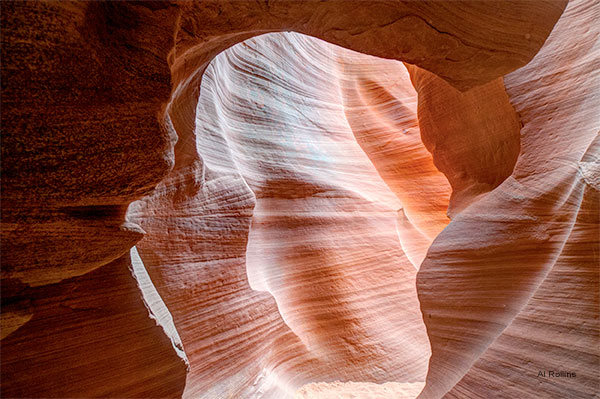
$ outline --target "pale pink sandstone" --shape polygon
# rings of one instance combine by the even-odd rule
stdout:
[[[573,0],[541,50],[528,66],[507,75],[533,58],[563,9],[565,2],[324,2],[218,2],[164,3],[4,3],[2,15],[3,84],[2,207],[2,396],[175,396],[182,392],[188,354],[186,397],[289,398],[295,393],[321,395],[384,395],[390,383],[404,395],[426,384],[420,397],[591,397],[599,391],[598,316],[598,144],[591,144],[599,131],[597,4]],[[291,29],[366,53],[406,61],[411,77],[400,62],[369,57],[296,34],[262,36],[227,50],[231,45],[261,33]],[[145,234],[138,247],[146,267],[173,317],[173,325],[135,258],[129,267],[129,249]],[[537,370],[554,368],[578,371],[577,379],[539,379]],[[130,209],[130,217],[147,231],[124,219],[128,203],[150,193]]]

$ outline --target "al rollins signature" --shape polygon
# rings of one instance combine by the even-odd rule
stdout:
[[[540,370],[538,373],[537,377],[554,378],[576,378],[576,374],[577,373],[573,372],[554,370]]]

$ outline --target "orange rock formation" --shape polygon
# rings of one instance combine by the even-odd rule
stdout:
[[[2,2],[2,154],[1,397],[159,397],[267,399],[376,398],[591,398],[600,393],[599,204],[600,175],[599,4],[583,0],[561,1],[251,1],[217,0],[181,2]]]

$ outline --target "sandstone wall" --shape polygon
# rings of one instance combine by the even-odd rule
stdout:
[[[370,2],[239,2],[4,2],[2,13],[2,397],[139,397],[290,398],[299,387],[312,382],[355,381],[357,392],[391,381],[409,397],[422,388],[421,397],[593,397],[599,390],[598,207],[599,58],[597,21],[600,9],[594,2],[576,1],[559,1]],[[155,287],[171,313],[173,323],[150,286],[135,255],[133,268],[129,252],[135,244]],[[536,373],[551,369],[577,372],[576,379],[542,379]],[[312,385],[318,391],[342,392],[350,386]]]

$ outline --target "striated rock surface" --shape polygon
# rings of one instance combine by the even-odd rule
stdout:
[[[142,229],[125,220],[126,207],[133,200],[150,192],[172,166],[175,134],[165,129],[163,108],[170,95],[171,77],[167,56],[173,46],[178,10],[165,4],[80,2],[2,2],[2,116],[2,282],[1,397],[157,397],[181,395],[187,367],[159,326],[151,319],[129,268],[129,250],[143,235]]]
[[[568,397],[591,398],[599,392],[600,380],[598,273],[598,193],[599,159],[598,134],[600,128],[598,88],[600,84],[597,68],[600,52],[596,20],[600,12],[598,5],[583,1],[575,1],[570,4],[543,48],[530,64],[505,78],[509,98],[521,117],[521,152],[512,175],[497,188],[460,213],[437,238],[420,270],[417,281],[420,302],[432,347],[427,384],[420,398],[439,397],[448,392],[447,397],[486,397],[487,390],[495,390],[497,397]],[[576,378],[548,378],[548,370],[576,373]],[[546,377],[538,377],[539,371],[546,371]]]
[[[251,39],[219,55],[205,71],[197,113],[196,150],[203,163],[176,170],[147,198],[130,206],[129,218],[142,226],[148,235],[136,245],[143,260],[172,313],[191,364],[185,396],[287,397],[306,382],[341,379],[382,383],[389,381],[422,382],[425,377],[429,348],[416,299],[415,281],[416,269],[403,252],[395,221],[402,203],[388,187],[358,143],[345,115],[356,111],[344,106],[343,90],[359,79],[340,70],[342,60],[351,57],[357,70],[376,77],[392,65],[396,68],[383,85],[399,75],[397,107],[408,104],[414,130],[416,95],[403,64],[392,61],[382,62],[297,34],[277,34]],[[360,110],[373,113],[389,99],[372,100]],[[418,139],[418,128],[410,137]],[[404,149],[408,159],[412,149]],[[432,164],[430,155],[423,162]]]
[[[337,398],[342,397],[446,398],[593,397],[600,391],[598,243],[600,162],[598,4],[581,0],[565,1],[463,1],[441,2],[357,1],[212,1],[182,2],[6,2],[2,3],[2,222],[1,397]],[[574,378],[539,376],[539,371],[576,373]]]
[[[364,57],[358,63],[356,53],[339,52],[338,61],[342,77],[341,88],[343,98],[344,114],[356,140],[373,164],[384,181],[402,203],[402,207],[397,212],[397,229],[403,251],[414,266],[418,269],[432,240],[450,221],[446,215],[451,188],[446,178],[435,166],[431,155],[422,142],[417,116],[417,95],[410,81],[405,67],[398,62]]]

